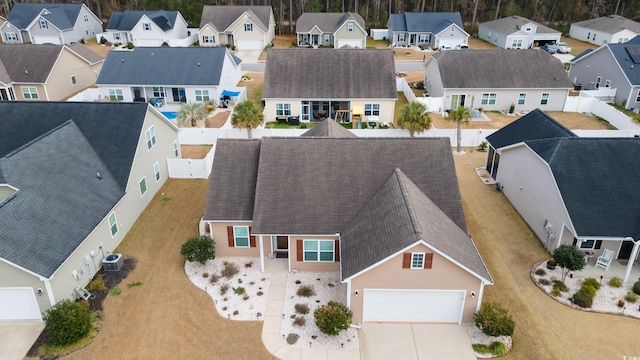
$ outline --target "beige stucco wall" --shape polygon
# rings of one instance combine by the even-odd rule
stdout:
[[[63,100],[72,95],[83,90],[88,87],[94,85],[98,75],[104,62],[100,62],[92,66],[80,58],[65,47],[61,53],[59,58],[54,66],[46,85],[50,101],[56,101]],[[71,79],[71,75],[75,75],[77,83],[73,86]]]
[[[349,295],[350,307],[353,313],[353,323],[362,323],[364,289],[422,289],[445,290],[466,290],[464,305],[462,324],[472,324],[481,288],[481,281],[452,262],[422,244],[419,244],[405,252],[417,252],[434,253],[431,269],[416,270],[412,269],[403,269],[403,254],[398,255],[357,277],[351,280],[351,290]],[[476,297],[470,297],[471,291],[475,291]],[[359,295],[355,296],[355,290],[359,290]]]
[[[291,268],[300,271],[323,272],[340,271],[340,261],[328,262],[306,262],[297,260],[297,254],[298,248],[297,244],[298,240],[312,240],[316,239],[329,240],[337,240],[338,236],[290,236],[290,245],[289,256]],[[334,244],[334,251],[336,250]]]

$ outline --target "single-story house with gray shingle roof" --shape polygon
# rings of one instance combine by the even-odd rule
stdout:
[[[461,17],[459,12],[408,12],[401,14],[391,14],[388,23],[389,40],[391,41],[393,46],[416,46],[431,47],[435,49],[439,49],[443,47],[448,47],[452,49],[459,45],[467,44],[469,35],[464,29]]]
[[[216,256],[259,256],[262,272],[267,262],[283,262],[290,271],[339,271],[342,281],[347,284],[347,304],[353,311],[353,322],[437,322],[470,324],[482,301],[483,289],[493,281],[467,230],[449,140],[437,138],[354,138],[333,134],[329,136],[304,136],[296,138],[263,138],[259,140],[222,139],[218,143],[201,228],[216,240]],[[312,186],[310,191],[291,191],[301,185]]]
[[[320,51],[302,48],[292,49],[269,49],[266,62],[263,98],[265,105],[265,121],[273,121],[282,116],[300,116],[301,122],[316,121],[329,118],[339,121],[350,121],[353,111],[362,111],[363,121],[381,121],[392,122],[397,96],[393,51],[389,49],[377,50],[364,49],[356,51],[349,49],[327,49]]]
[[[196,36],[197,28],[193,32],[194,37],[188,28],[187,23],[179,11],[171,11],[157,10],[151,11],[131,10],[127,10],[123,12],[113,12],[106,27],[106,32],[95,36],[99,42],[103,36],[108,42],[126,44],[130,42],[137,46],[161,46],[164,42],[170,46],[188,46],[197,40]]]
[[[95,84],[96,79],[103,65],[104,58],[80,43],[68,45],[35,45],[31,44],[13,45],[7,44],[0,46],[0,101],[13,100],[43,100],[56,101],[63,100]]]
[[[200,46],[221,46],[228,45],[240,50],[262,50],[272,42],[275,35],[275,20],[271,6],[216,5],[205,5],[203,8],[200,25],[199,36]]]
[[[41,320],[41,314],[61,300],[77,298],[76,287],[85,287],[101,267],[103,258],[115,249],[167,178],[166,158],[179,157],[178,128],[146,103],[0,102],[0,226],[0,320]]]
[[[442,97],[442,102],[431,111],[441,112],[461,106],[473,109],[508,111],[513,103],[516,112],[529,111],[538,108],[548,111],[562,111],[569,91],[572,87],[566,75],[564,65],[557,59],[545,51],[536,49],[522,50],[496,50],[456,51],[441,52],[430,56],[425,65],[425,87],[431,97]]]
[[[561,36],[561,32],[522,17],[514,15],[480,24],[478,30],[478,37],[498,47],[509,49],[525,49],[542,46],[547,43],[556,43],[560,41]]]
[[[345,13],[309,13],[305,12],[296,20],[296,30],[298,42],[298,46],[312,47],[316,48],[320,46],[338,48],[347,47],[363,49],[366,48],[366,41],[367,33],[364,19],[358,14],[349,12]]]
[[[128,51],[112,51],[108,54],[101,72],[96,82],[102,97],[116,101],[151,101],[159,106],[164,103],[205,102],[214,101],[217,105],[224,90],[235,91],[242,75],[239,59],[231,54],[226,47],[155,47],[143,47]]]
[[[609,43],[624,43],[640,34],[640,23],[623,17],[619,15],[609,15],[597,18],[585,20],[571,24],[569,35],[573,38],[600,46]]]
[[[4,24],[0,24],[0,33],[4,43],[19,44],[27,43],[40,44],[69,44],[83,40],[88,40],[95,37],[95,34],[102,32],[102,21],[83,3],[32,3],[16,2]]]
[[[629,272],[637,257],[640,244],[640,206],[640,192],[636,185],[640,172],[640,140],[633,138],[579,138],[549,117],[543,121],[541,113],[532,112],[486,138],[499,153],[499,169],[495,177],[505,195],[549,251],[553,251],[560,245],[571,244],[597,257],[607,249],[614,251],[614,259],[629,260],[624,281],[628,280]]]

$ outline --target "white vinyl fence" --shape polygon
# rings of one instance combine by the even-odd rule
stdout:
[[[169,158],[167,159],[168,173],[170,178],[204,179],[208,178],[211,173],[216,146],[214,145],[204,159],[179,159]]]
[[[443,97],[431,97],[427,96],[419,97],[415,96],[415,95],[408,84],[404,78],[396,78],[397,91],[402,92],[405,96],[409,102],[417,101],[425,105],[428,111],[434,113],[443,113]]]

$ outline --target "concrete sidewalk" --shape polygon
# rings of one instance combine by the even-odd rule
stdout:
[[[29,350],[40,335],[45,326],[45,322],[17,322],[7,321],[5,322],[0,322],[0,359],[7,360],[19,360],[24,358]]]

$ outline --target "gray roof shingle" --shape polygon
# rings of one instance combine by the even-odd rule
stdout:
[[[630,20],[619,15],[608,15],[601,17],[577,22],[573,24],[582,27],[605,32],[609,34],[613,34],[626,29],[640,35],[640,23]]]
[[[464,29],[462,22],[461,17],[459,12],[407,12],[403,14],[391,14],[390,21],[390,30],[400,32],[428,33],[437,34],[450,25],[455,24],[462,29]]]
[[[436,205],[399,169],[394,169],[370,200],[366,202],[341,235],[341,259],[349,259],[341,264],[343,280],[414,244],[418,241],[422,240],[466,267],[491,283],[491,277],[472,240],[466,232],[460,228]]]
[[[534,110],[490,135],[486,137],[487,141],[496,149],[529,140],[569,137],[577,137],[574,133],[555,120],[540,109],[534,109]]]
[[[537,25],[536,33],[555,33],[560,34],[560,32],[551,28],[528,19],[520,16],[513,15],[492,21],[482,23],[482,25],[494,30],[502,34],[509,35],[521,31],[521,27],[529,23]]]
[[[78,43],[74,43],[69,45],[64,45],[77,54],[89,63],[94,64],[104,60],[104,57],[96,53],[83,44]]]
[[[114,12],[112,13],[106,28],[108,30],[117,30],[130,31],[140,20],[145,15],[157,25],[162,30],[166,32],[172,29],[175,25],[177,17],[179,13],[178,11],[172,11],[156,10],[152,11],[136,10],[127,10],[123,12]]]
[[[299,136],[306,137],[320,137],[343,138],[354,138],[358,136],[356,135],[336,122],[330,119],[327,119],[322,121],[315,126]]]
[[[225,47],[138,47],[131,51],[112,51],[108,54],[95,84],[104,85],[111,84],[128,85],[219,85],[222,74],[223,64],[230,51]],[[236,65],[239,60],[235,57]]]
[[[6,20],[21,30],[26,29],[41,12],[45,9],[50,13],[43,17],[61,30],[65,30],[73,28],[82,7],[82,3],[54,3],[50,4],[44,3],[22,3],[16,2]]]
[[[625,43],[619,44],[609,44],[605,45],[611,52],[618,64],[618,65],[632,85],[640,85],[640,63],[635,63],[629,53],[626,47],[635,47],[636,51],[640,51],[640,34],[632,39]],[[582,57],[576,61],[587,59],[589,57]],[[601,51],[601,48],[595,51]],[[608,64],[604,65],[608,67]]]
[[[0,205],[0,257],[42,276],[50,277],[91,232],[124,195],[124,191],[94,148],[74,122],[70,120],[37,138],[0,159],[0,171],[8,182],[20,190],[11,198]],[[42,230],[34,232],[34,227]],[[96,176],[101,173],[101,179]]]
[[[267,54],[263,98],[308,98],[315,99],[319,98],[330,99],[397,99],[397,93],[395,77],[395,67],[392,50],[388,49],[383,50],[363,49],[359,50],[347,49],[324,49],[320,51],[313,49],[269,49]]]
[[[200,25],[200,28],[207,24],[213,26],[217,31],[222,32],[224,31],[246,11],[252,17],[252,22],[264,32],[268,31],[272,10],[271,6],[253,6],[231,5],[205,5],[203,8]]]
[[[34,45],[30,44],[12,45],[7,44],[0,46],[0,61],[4,66],[8,74],[12,81],[24,83],[45,83],[54,66],[63,47],[62,45]]]
[[[316,13],[304,12],[296,21],[296,32],[301,33],[305,33],[317,26],[323,33],[333,33],[339,29],[347,20],[352,20],[359,24],[362,28],[366,30],[365,21],[359,14],[350,12],[344,13]]]
[[[552,89],[568,89],[572,87],[561,61],[545,51],[536,49],[518,50],[495,49],[494,50],[456,51],[440,52],[432,55],[428,61],[437,61],[440,75],[444,88],[478,88],[487,89],[512,88],[531,89],[535,88]]]

